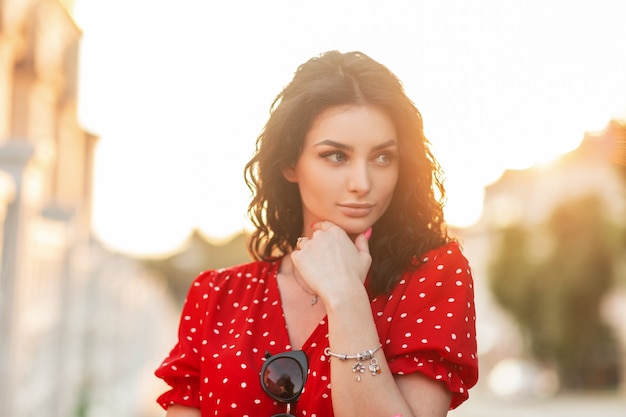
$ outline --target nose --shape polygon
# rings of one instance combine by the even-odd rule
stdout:
[[[369,169],[367,162],[356,162],[350,165],[348,184],[348,188],[351,193],[355,193],[360,195],[367,194],[371,189],[371,181]]]

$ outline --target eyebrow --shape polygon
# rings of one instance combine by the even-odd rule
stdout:
[[[340,142],[337,142],[332,140],[326,139],[315,144],[314,147],[321,146],[325,145],[335,147],[344,150],[349,151],[353,151],[355,147],[348,145],[344,144]],[[397,145],[397,141],[395,139],[391,139],[378,145],[373,148],[374,151],[380,150],[388,147]]]

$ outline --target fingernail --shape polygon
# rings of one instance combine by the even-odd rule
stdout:
[[[314,222],[310,224],[310,228],[313,228],[315,226],[316,222]]]
[[[369,227],[364,233],[365,237],[369,240],[372,234],[372,227]]]

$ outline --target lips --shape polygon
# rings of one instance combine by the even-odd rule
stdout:
[[[346,204],[339,204],[338,206],[341,212],[345,215],[351,217],[364,217],[370,214],[374,208],[374,204],[362,203],[348,203]]]

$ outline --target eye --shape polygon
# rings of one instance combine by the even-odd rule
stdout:
[[[331,162],[336,163],[341,163],[346,161],[347,157],[345,153],[340,151],[333,151],[329,152],[323,153],[320,156],[325,159],[326,159]]]
[[[374,159],[375,162],[382,165],[388,165],[392,163],[395,159],[396,155],[394,153],[386,151],[376,155]]]

